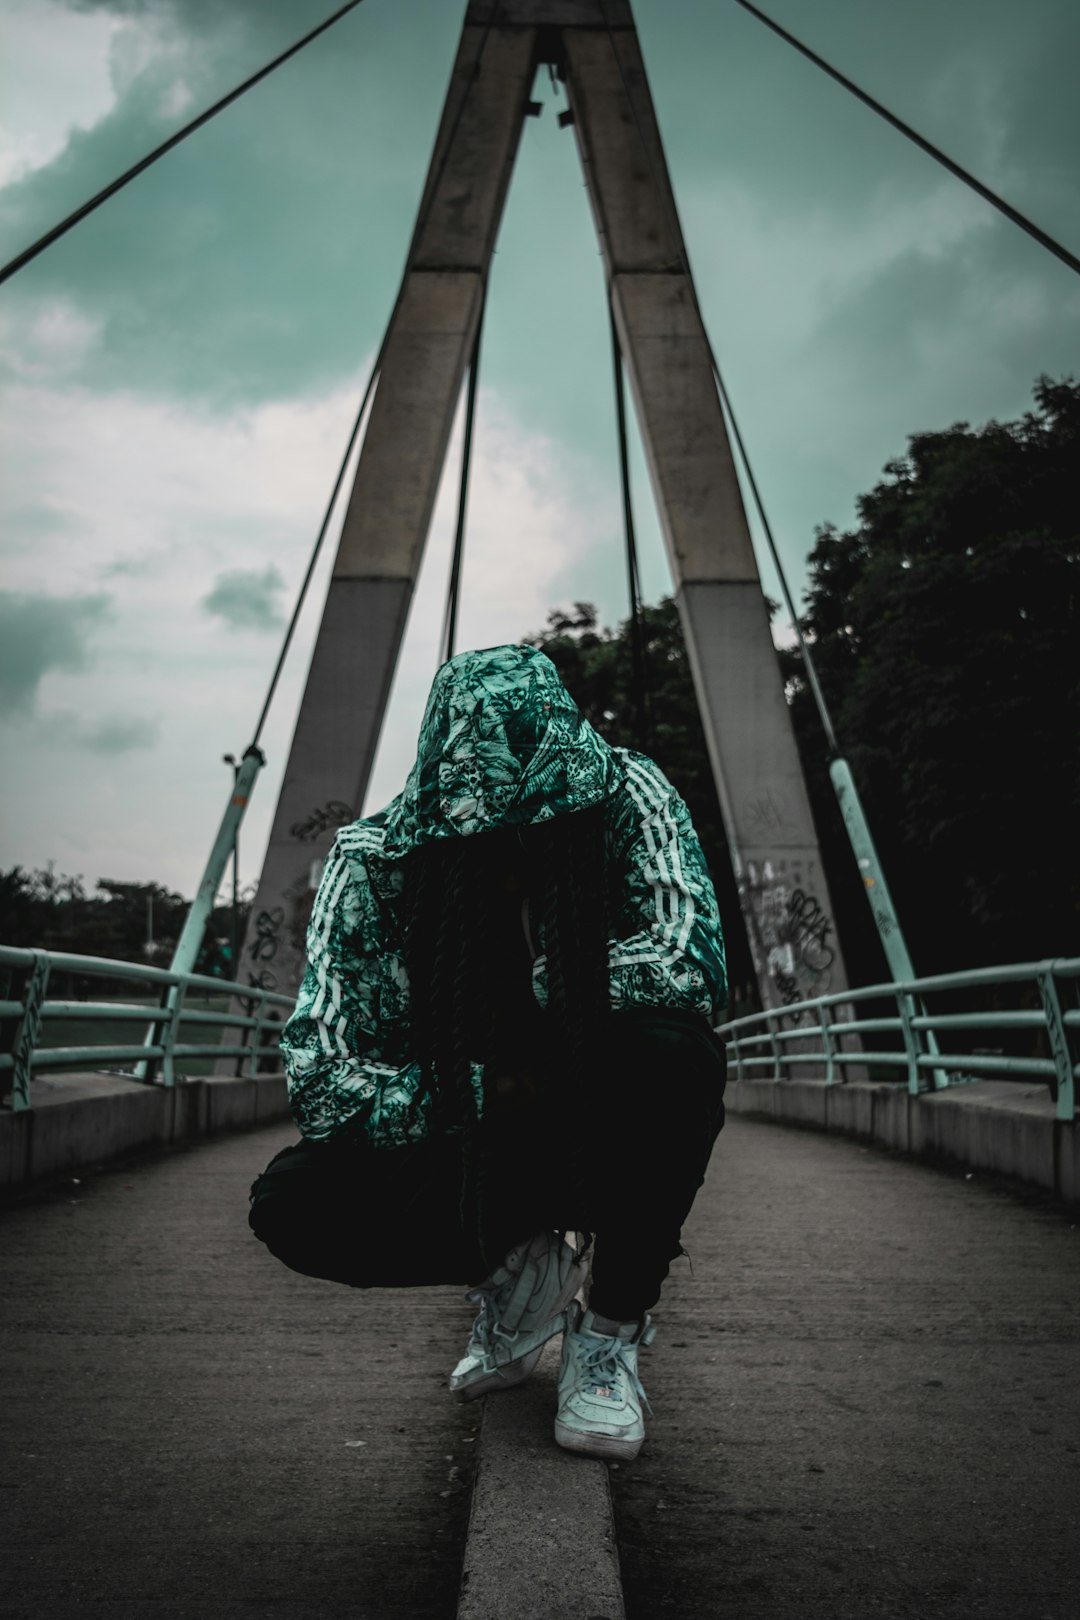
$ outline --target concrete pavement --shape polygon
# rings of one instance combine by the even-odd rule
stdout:
[[[686,1236],[695,1272],[679,1262],[656,1314],[660,1332],[641,1369],[656,1411],[639,1461],[610,1471],[628,1620],[756,1620],[760,1617],[1072,1620],[1080,1606],[1080,1234],[1060,1206],[838,1139],[735,1117],[729,1120]],[[12,1620],[62,1620],[89,1610],[110,1617],[408,1620],[455,1615],[480,1412],[446,1398],[444,1380],[470,1319],[456,1289],[356,1293],[288,1273],[251,1238],[244,1223],[247,1183],[292,1130],[281,1125],[217,1140],[36,1196],[0,1217],[3,1384],[4,1613]],[[496,1429],[513,1444],[513,1407],[503,1404]],[[500,1400],[532,1402],[529,1387]],[[521,1424],[544,1425],[522,1404]]]
[[[2,1599],[6,1620],[52,1620],[91,1612],[117,1620],[216,1620],[216,1616],[272,1617],[278,1620],[377,1620],[454,1616],[479,1411],[447,1399],[447,1351],[462,1342],[471,1316],[454,1288],[361,1295],[293,1274],[273,1259],[246,1228],[246,1193],[253,1175],[296,1131],[276,1125],[100,1175],[5,1212],[0,1220],[4,1462]]]
[[[671,1614],[682,1620],[863,1620],[882,1615],[894,1620],[1074,1620],[1080,1612],[1080,1239],[1075,1214],[982,1177],[935,1169],[836,1137],[729,1117],[685,1236],[695,1272],[679,1261],[665,1290],[656,1343],[641,1363],[655,1414],[640,1460],[611,1474],[628,1620]]]

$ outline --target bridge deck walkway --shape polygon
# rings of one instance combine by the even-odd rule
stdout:
[[[670,1613],[683,1620],[972,1616],[1018,1620],[1072,1620],[1080,1598],[1080,1240],[1073,1217],[1047,1201],[829,1137],[732,1117],[686,1235],[694,1267],[676,1266],[642,1370],[656,1410],[640,1460],[611,1472],[628,1620]],[[7,1209],[0,1221],[5,1442],[4,1612],[14,1620],[96,1612],[113,1617],[409,1620],[454,1615],[478,1412],[447,1399],[443,1382],[470,1316],[455,1289],[360,1295],[290,1274],[249,1237],[244,1222],[247,1183],[292,1129],[278,1125],[83,1179]]]

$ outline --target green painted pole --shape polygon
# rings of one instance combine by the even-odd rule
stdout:
[[[907,982],[915,979],[916,975],[903,932],[850,768],[843,757],[835,756],[830,762],[829,773],[891,975],[894,981]],[[922,1032],[929,1054],[937,1055],[939,1048],[933,1031]],[[935,1090],[950,1083],[944,1071],[932,1070],[932,1083]],[[913,998],[905,997],[909,1012],[914,1012],[916,1005]]]
[[[252,745],[245,751],[232,787],[229,800],[195,897],[188,912],[170,964],[170,972],[184,975],[192,973],[215,899],[237,839],[240,826],[256,779],[265,762],[265,756],[257,746]],[[164,1005],[172,1019],[180,1003],[181,987],[173,986],[167,990]],[[136,1079],[152,1078],[150,1064],[144,1061],[135,1070]],[[147,1043],[153,1043],[155,1031],[152,1025],[147,1034]],[[234,962],[233,974],[238,970]]]
[[[850,768],[843,757],[834,757],[830,763],[829,772],[890,971],[894,980],[903,981],[914,979],[915,972],[891,895]]]
[[[246,751],[237,772],[230,797],[196,895],[189,910],[170,965],[171,972],[186,974],[192,972],[213,906],[214,900],[223,879],[256,778],[266,759],[259,747],[252,746]]]

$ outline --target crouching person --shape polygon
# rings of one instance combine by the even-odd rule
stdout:
[[[427,704],[416,761],[403,791],[386,810],[340,830],[324,871],[308,931],[308,969],[281,1043],[301,1142],[277,1155],[252,1188],[252,1229],[292,1269],[360,1288],[462,1283],[479,1312],[449,1388],[466,1399],[513,1386],[530,1375],[548,1339],[563,1334],[555,1440],[592,1457],[633,1458],[645,1437],[638,1351],[654,1337],[649,1311],[658,1298],[723,1119],[724,1053],[710,1026],[727,996],[722,937],[713,888],[685,805],[650,758],[606,743],[581,715],[547,657],[526,646],[461,653],[439,669]],[[584,1306],[585,1248],[595,1239],[588,1306]]]

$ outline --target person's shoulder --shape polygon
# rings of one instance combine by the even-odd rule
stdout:
[[[635,799],[643,797],[655,803],[658,797],[678,797],[675,789],[660,765],[649,756],[635,749],[621,746],[613,746],[611,752],[615,758],[616,770],[616,784]]]
[[[339,854],[345,858],[361,861],[371,856],[378,856],[382,853],[386,836],[386,823],[392,804],[369,816],[360,818],[339,828],[331,852]]]

